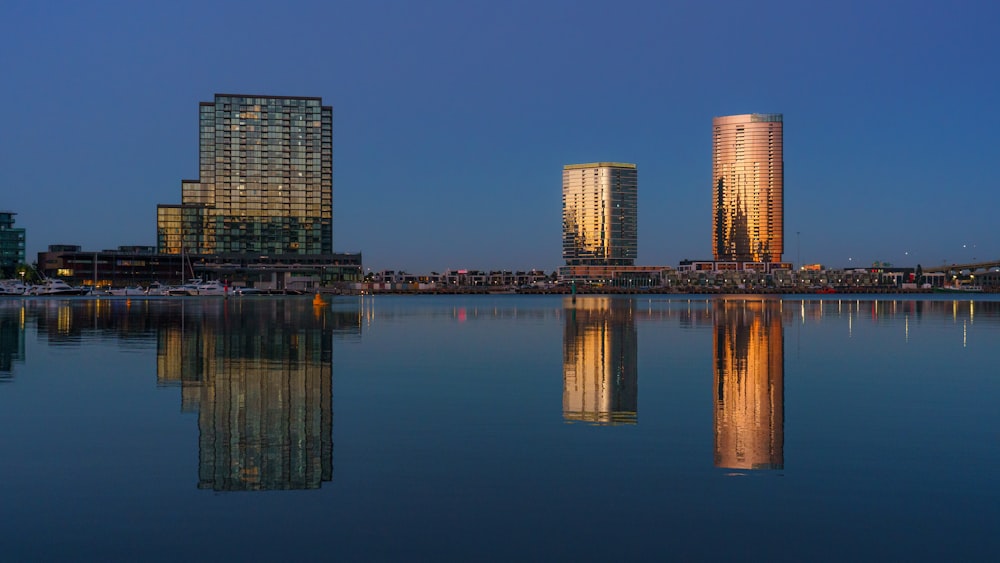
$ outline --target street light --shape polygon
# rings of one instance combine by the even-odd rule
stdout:
[[[797,255],[796,262],[800,269],[802,268],[801,260],[801,256],[800,249],[801,251],[800,240],[800,231],[796,231],[797,247]]]

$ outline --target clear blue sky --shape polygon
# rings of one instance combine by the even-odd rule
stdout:
[[[5,1],[0,14],[0,208],[17,212],[17,226],[27,228],[29,260],[51,243],[79,244],[93,250],[128,244],[155,245],[155,205],[180,202],[180,179],[197,177],[198,105],[218,92],[318,96],[334,108],[334,247],[341,251],[363,251],[366,267],[426,272],[455,268],[555,269],[561,263],[561,168],[569,162],[633,161],[639,168],[639,263],[668,265],[711,256],[711,117],[768,111],[784,114],[786,260],[843,266],[880,260],[908,266],[1000,257],[998,162],[1000,133],[1000,1],[681,2],[578,1],[57,2]]]

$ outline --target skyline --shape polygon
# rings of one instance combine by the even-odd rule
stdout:
[[[4,107],[12,108],[0,144],[0,207],[17,213],[17,227],[26,229],[28,261],[51,244],[79,244],[86,250],[156,244],[156,204],[176,200],[178,180],[198,176],[198,123],[190,108],[218,92],[318,97],[333,108],[333,247],[338,252],[363,252],[366,268],[420,272],[459,268],[556,269],[560,264],[561,166],[572,162],[629,161],[643,170],[638,197],[638,263],[673,265],[684,259],[706,259],[712,255],[711,118],[742,113],[783,113],[785,122],[785,261],[842,267],[884,261],[903,266],[990,259],[1000,252],[991,222],[1000,199],[990,165],[997,144],[990,134],[1000,119],[992,107],[999,79],[981,66],[1000,50],[989,38],[1000,8],[988,2],[848,4],[814,7],[785,2],[668,7],[646,2],[614,3],[621,20],[603,21],[598,2],[504,4],[391,2],[332,7],[307,2],[279,12],[263,3],[149,6],[110,2],[97,6],[14,3],[0,25]],[[251,28],[264,39],[244,49],[236,40]]]

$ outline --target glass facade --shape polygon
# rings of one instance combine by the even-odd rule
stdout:
[[[188,254],[215,254],[204,244],[205,240],[203,234],[207,207],[196,204],[188,204],[176,205],[162,204],[157,206],[157,248],[160,253],[171,254],[180,254],[182,247]]]
[[[0,211],[0,278],[10,278],[14,277],[17,266],[25,262],[25,242],[26,238],[25,229],[14,227],[14,212],[8,211]]]
[[[329,254],[333,253],[332,232],[332,108],[313,97],[274,97],[216,94],[214,102],[201,102],[199,110],[199,180],[182,180],[181,206],[162,205],[158,207],[158,242],[160,252],[207,254]]]
[[[770,262],[781,262],[783,250],[783,119],[781,114],[747,114],[713,118],[713,252],[715,260]]]
[[[585,164],[565,165],[563,171],[563,257],[567,265],[633,265],[637,255],[637,169],[635,164],[603,162]]]

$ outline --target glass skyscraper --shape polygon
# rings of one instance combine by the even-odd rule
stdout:
[[[16,268],[20,264],[25,263],[25,228],[14,228],[14,212],[8,211],[0,211],[0,278],[14,277]]]
[[[637,169],[635,164],[608,162],[595,163],[564,165],[563,173],[563,256],[567,266],[589,265],[604,266],[632,266],[637,256]]]
[[[781,114],[746,114],[713,118],[713,253],[716,260],[767,262],[781,262],[784,249],[783,230],[783,119]]]
[[[286,255],[293,254],[332,255],[332,108],[317,97],[298,97],[216,94],[213,102],[201,102],[199,114],[199,179],[181,181],[181,205],[159,205],[157,212],[158,251],[162,253]]]

